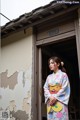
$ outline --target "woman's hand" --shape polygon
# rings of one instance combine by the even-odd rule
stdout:
[[[49,98],[49,104],[52,105],[56,102],[56,98],[52,96]]]

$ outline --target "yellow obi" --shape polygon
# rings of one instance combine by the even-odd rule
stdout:
[[[53,111],[57,112],[61,111],[63,107],[61,103],[59,102],[55,102],[57,103],[51,106],[47,106],[47,111],[48,113]]]

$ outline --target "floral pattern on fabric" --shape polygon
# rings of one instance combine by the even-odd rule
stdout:
[[[58,72],[54,74],[54,73],[49,75],[46,80],[45,84],[44,85],[44,90],[45,102],[47,105],[47,109],[48,107],[47,112],[47,119],[50,120],[68,120],[68,104],[70,93],[70,87],[69,80],[67,74],[63,72],[60,70],[58,70]],[[50,106],[47,102],[50,96],[52,96],[56,98],[58,102],[58,104]],[[60,110],[61,105],[62,107]],[[52,108],[56,107],[55,108],[55,109]]]

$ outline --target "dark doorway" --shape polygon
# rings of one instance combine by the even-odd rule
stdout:
[[[75,119],[74,120],[80,119],[79,112],[79,76],[78,63],[77,56],[76,41],[75,37],[71,38],[70,38],[66,40],[60,41],[62,42],[58,42],[51,44],[42,46],[42,88],[44,84],[46,79],[47,75],[50,74],[50,71],[48,67],[48,59],[52,56],[59,56],[64,62],[64,66],[67,72],[70,82],[71,90],[71,94],[69,104],[69,119],[71,120]],[[42,120],[46,120],[46,105],[44,103],[44,94],[43,94],[42,95]],[[43,91],[43,87],[42,89]],[[42,90],[42,94],[43,92]]]

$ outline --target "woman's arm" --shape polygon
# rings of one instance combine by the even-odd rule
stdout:
[[[54,94],[54,97],[58,100],[67,105],[69,100],[70,94],[70,85],[68,77],[66,73],[62,76],[62,87],[57,94]]]
[[[43,88],[44,88],[44,90],[45,102],[46,104],[48,102],[50,97],[51,97],[51,95],[49,91],[48,82],[49,78],[47,77],[46,81]]]

